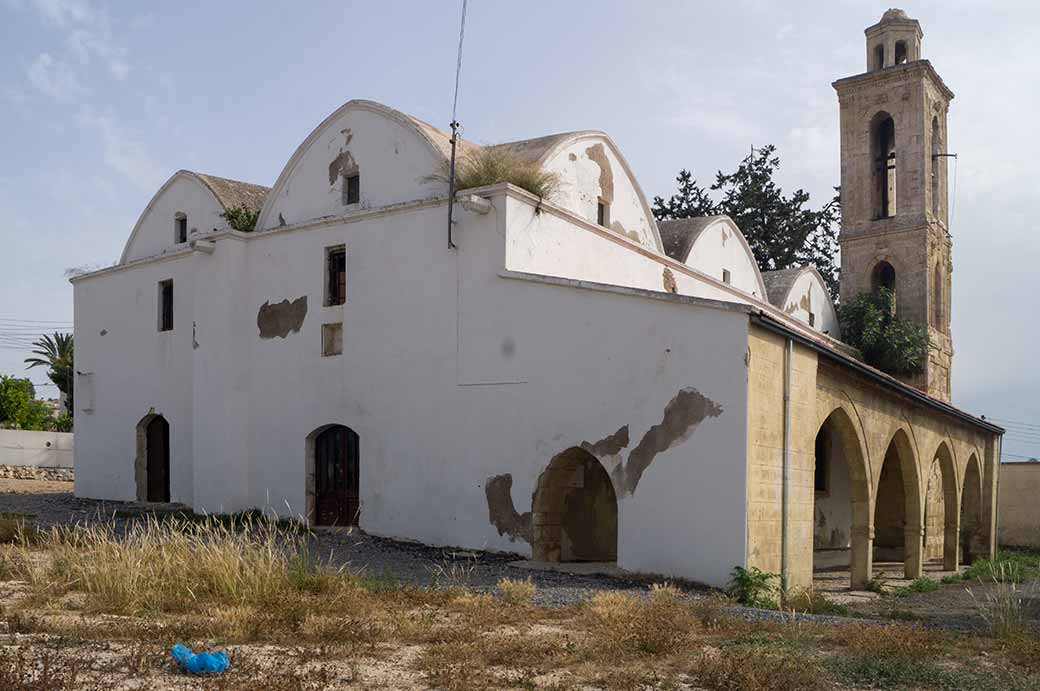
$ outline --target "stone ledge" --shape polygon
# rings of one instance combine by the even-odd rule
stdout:
[[[0,465],[0,479],[34,480],[74,482],[74,468],[43,468],[28,466]]]

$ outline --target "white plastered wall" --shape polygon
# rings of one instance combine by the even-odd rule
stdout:
[[[76,342],[77,393],[89,391],[89,395],[77,395],[75,417],[75,491],[77,496],[104,499],[135,500],[136,425],[151,409],[165,417],[170,426],[170,487],[172,500],[191,504],[193,499],[193,450],[192,337],[194,290],[194,256],[186,251],[171,257],[79,279],[74,284],[74,334]],[[174,280],[174,330],[159,332],[159,281]]]

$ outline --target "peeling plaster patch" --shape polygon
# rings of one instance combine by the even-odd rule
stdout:
[[[677,293],[677,284],[673,273],[666,267],[663,271],[663,286],[665,291],[673,294]]]
[[[107,335],[108,332],[107,329],[102,329],[99,331],[99,335],[103,337],[103,336]]]
[[[629,445],[630,441],[628,425],[624,425],[612,434],[594,443],[582,442],[580,447],[598,458],[604,456],[614,456]]]
[[[512,477],[509,473],[488,478],[485,486],[490,522],[498,531],[499,535],[508,535],[511,541],[522,540],[531,543],[532,512],[521,514],[516,511],[511,494]]]
[[[599,143],[586,148],[586,154],[588,158],[597,164],[600,169],[599,181],[600,191],[600,196],[608,202],[613,202],[613,176],[612,169],[606,155],[603,144]]]
[[[643,474],[657,455],[685,441],[706,417],[718,417],[724,412],[720,405],[704,396],[694,388],[690,387],[681,390],[665,407],[662,422],[650,428],[629,455],[626,463],[615,468],[613,472],[614,485],[620,496],[633,494]]]
[[[346,177],[356,171],[358,167],[350,151],[342,151],[329,163],[328,172],[330,186],[334,185],[340,176]]]
[[[276,337],[285,338],[290,332],[299,333],[307,312],[307,296],[305,295],[291,302],[287,299],[273,305],[268,302],[263,303],[258,312],[257,321],[260,338],[267,339]]]
[[[571,162],[573,162],[577,160],[577,156],[573,153],[569,153],[568,157]]]
[[[636,242],[642,243],[640,235],[636,232],[627,230],[619,221],[613,221],[611,225],[611,230],[627,237]]]

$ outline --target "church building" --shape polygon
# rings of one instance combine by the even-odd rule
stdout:
[[[921,27],[897,9],[866,30],[867,70],[834,83],[841,112],[841,299],[885,287],[895,292],[897,315],[928,325],[929,356],[922,374],[900,380],[864,364],[842,340],[837,315],[822,279],[812,266],[761,273],[740,229],[727,216],[656,222],[640,185],[614,140],[600,131],[580,131],[484,147],[460,140],[460,156],[503,154],[556,175],[559,191],[543,199],[505,181],[457,192],[448,226],[448,134],[378,102],[349,100],[305,137],[270,189],[185,170],[172,175],[142,211],[117,265],[74,277],[76,356],[76,495],[99,499],[183,503],[201,513],[259,508],[306,522],[440,545],[514,552],[539,561],[611,562],[624,569],[724,586],[736,565],[780,573],[788,589],[811,588],[814,570],[847,569],[852,587],[864,587],[877,562],[901,561],[908,577],[919,577],[929,559],[947,568],[994,551],[995,495],[1002,429],[951,405],[950,238],[947,225],[946,122],[952,93],[921,53]],[[259,213],[254,230],[235,230],[227,220],[244,209]]]

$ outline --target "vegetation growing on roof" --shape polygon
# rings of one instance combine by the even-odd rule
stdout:
[[[928,345],[928,336],[926,327],[911,321],[898,318],[895,313],[895,294],[887,288],[882,287],[874,292],[861,294],[846,304],[840,305],[838,314],[843,340],[848,344],[858,349],[866,363],[892,375],[912,375],[923,371]]]
[[[559,192],[560,182],[557,174],[544,170],[540,165],[517,156],[508,150],[494,147],[487,147],[467,151],[456,161],[456,191],[503,183],[509,183],[525,190],[542,199],[551,199]],[[441,173],[431,177],[435,180],[448,183],[450,169],[446,163]]]
[[[250,208],[243,205],[227,208],[221,215],[228,223],[231,228],[240,232],[254,232],[259,214],[259,210]]]

